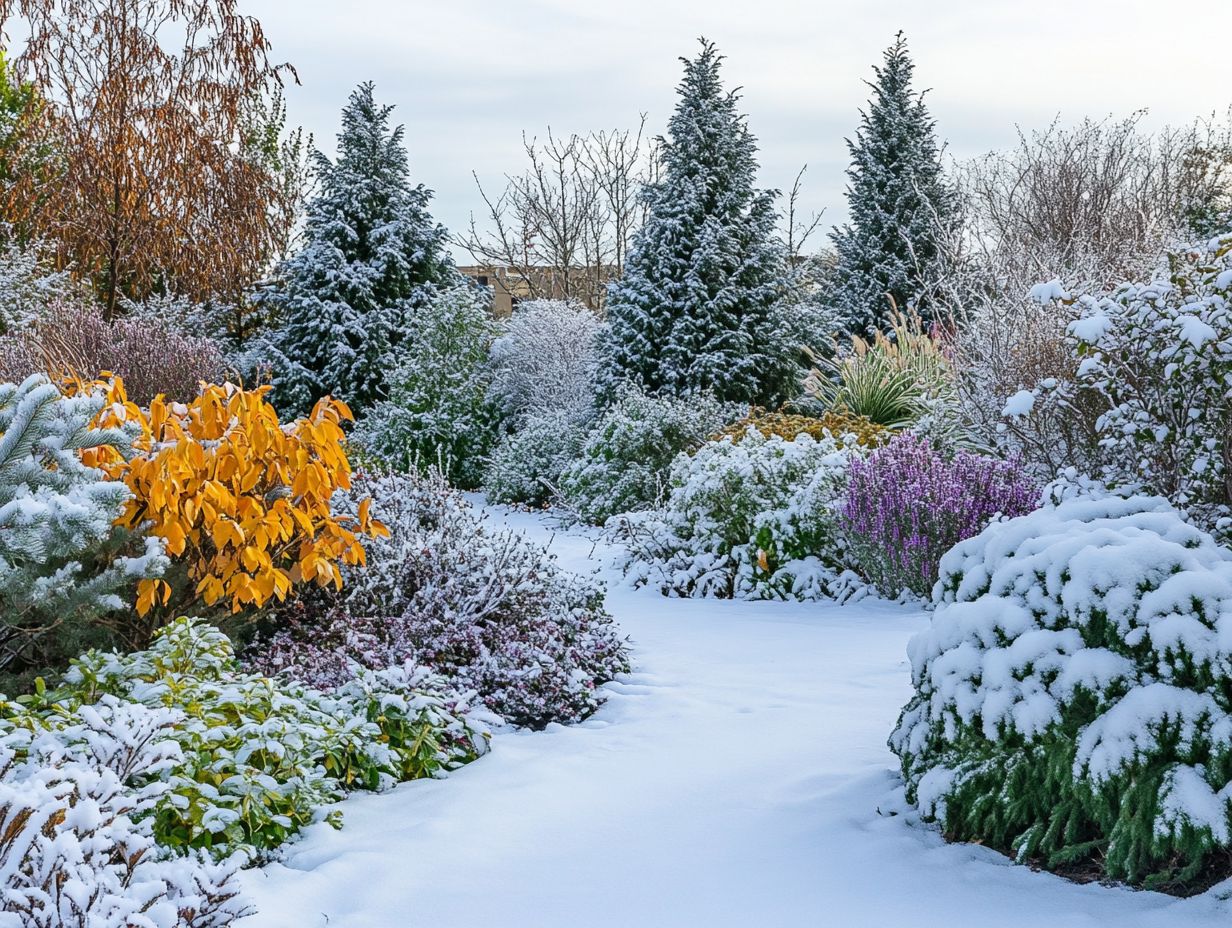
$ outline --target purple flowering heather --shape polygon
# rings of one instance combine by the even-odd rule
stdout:
[[[948,460],[926,441],[908,432],[864,458],[854,457],[850,465],[850,484],[840,523],[858,570],[882,591],[892,595],[906,589],[927,597],[937,579],[939,560],[954,544],[978,534],[996,515],[1018,516],[1036,509],[1039,489],[1017,463],[961,451]]]

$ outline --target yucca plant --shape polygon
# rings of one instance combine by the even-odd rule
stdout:
[[[919,316],[913,313],[894,312],[889,333],[875,333],[872,341],[854,335],[849,349],[836,349],[829,357],[809,351],[814,366],[804,380],[804,393],[821,408],[864,417],[885,428],[898,429],[908,427],[927,411],[927,403],[949,392],[952,384],[950,362],[938,340],[925,329]]]

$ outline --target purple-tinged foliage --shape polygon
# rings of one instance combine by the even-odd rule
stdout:
[[[1040,490],[1018,464],[963,451],[947,459],[929,443],[911,433],[904,433],[866,458],[852,457],[847,500],[842,510],[840,524],[859,572],[886,594],[894,595],[905,589],[927,597],[937,579],[940,559],[954,544],[974,536],[998,515],[1019,516],[1036,508]]]
[[[378,669],[414,659],[449,679],[461,691],[476,691],[490,709],[514,724],[538,728],[550,722],[574,722],[590,714],[603,701],[599,686],[629,668],[627,645],[604,605],[604,587],[594,579],[564,572],[543,549],[517,533],[493,527],[435,473],[357,478],[348,504],[371,495],[373,515],[387,525],[392,535],[367,544],[367,567],[348,569],[341,594],[319,590],[278,611],[278,632],[253,648],[248,661],[266,673],[284,672],[321,688],[344,684],[359,667]]]

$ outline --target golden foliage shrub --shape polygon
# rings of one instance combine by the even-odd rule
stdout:
[[[818,418],[791,413],[783,410],[771,411],[758,407],[751,407],[749,414],[732,423],[713,436],[712,440],[717,440],[730,436],[736,444],[742,440],[751,426],[767,438],[776,435],[786,440],[794,440],[799,434],[806,434],[818,441],[827,433],[837,438],[850,434],[855,436],[857,444],[869,447],[879,445],[889,438],[892,433],[886,428],[865,417],[836,411],[828,411]]]
[[[132,529],[143,525],[166,542],[167,553],[185,566],[195,600],[236,613],[287,597],[298,583],[342,584],[340,565],[364,564],[361,536],[386,535],[385,527],[371,518],[366,500],[353,520],[334,515],[330,503],[335,490],[350,488],[351,473],[341,423],[352,418],[346,404],[328,397],[317,402],[309,416],[284,425],[266,398],[269,387],[246,390],[232,384],[204,386],[200,395],[187,405],[156,397],[147,411],[128,400],[119,377],[103,383],[111,403],[100,413],[98,425],[135,430],[134,455],[127,459],[101,448],[97,465],[128,486],[133,495],[118,523]],[[173,587],[164,580],[146,580],[139,584],[137,610],[141,616],[170,601]]]

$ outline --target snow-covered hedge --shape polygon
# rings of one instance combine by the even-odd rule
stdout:
[[[665,502],[652,510],[618,516],[608,526],[628,553],[623,566],[632,581],[669,595],[785,599],[813,599],[844,595],[856,586],[854,576],[843,572],[840,544],[835,530],[836,512],[844,490],[850,459],[858,446],[853,435],[837,437],[824,433],[819,441],[804,433],[789,441],[777,435],[767,437],[751,426],[738,443],[731,435],[704,445],[693,455],[681,454],[671,468]]]
[[[588,522],[602,525],[610,516],[648,507],[658,499],[664,488],[668,470],[679,452],[696,448],[727,423],[740,416],[741,408],[702,395],[683,398],[649,396],[626,386],[598,420],[586,440],[579,457],[562,474],[560,487],[569,506]]]
[[[1232,553],[1186,521],[1161,497],[1070,498],[1010,521],[996,523],[946,554],[934,595],[938,605],[930,627],[912,640],[909,650],[917,693],[906,707],[889,742],[901,760],[910,800],[954,838],[982,843],[1051,868],[1069,869],[1181,892],[1227,876],[1232,840],[1232,689]]]
[[[604,607],[601,583],[560,570],[545,551],[518,533],[492,528],[438,474],[357,478],[349,501],[352,506],[370,495],[373,515],[388,526],[391,536],[367,544],[367,567],[347,569],[341,593],[321,593],[288,609],[279,617],[285,628],[253,650],[253,661],[268,672],[283,671],[322,686],[339,685],[354,673],[353,663],[376,669],[413,658],[430,666],[461,689],[477,691],[489,708],[515,724],[534,727],[584,718],[602,702],[598,686],[629,668],[626,645]]]
[[[178,710],[146,707],[104,696],[97,703],[81,706],[50,731],[0,724],[0,928],[222,928],[251,911],[240,896],[235,875],[238,859],[214,861],[199,851],[181,858],[170,857],[155,844],[153,815],[171,791],[170,773],[182,762],[182,751],[172,734],[184,717]]]
[[[102,706],[137,706],[174,721],[158,736],[173,747],[167,763],[156,767],[130,766],[119,777],[125,786],[137,791],[156,790],[145,812],[153,837],[165,848],[208,851],[218,858],[236,852],[251,856],[279,847],[303,826],[320,818],[322,808],[353,788],[381,789],[410,778],[439,775],[486,752],[488,712],[476,709],[428,671],[407,664],[377,673],[365,672],[334,694],[238,670],[229,639],[212,625],[181,618],[161,631],[148,650],[131,654],[91,652],[76,660],[59,689],[38,692],[20,705],[0,702],[0,737],[19,744],[22,734],[38,743],[74,741],[78,718],[92,718]]]

